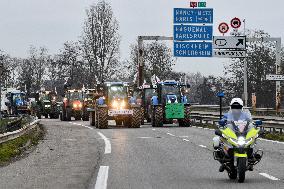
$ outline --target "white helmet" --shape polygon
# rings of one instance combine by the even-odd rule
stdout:
[[[231,109],[242,109],[243,107],[243,103],[242,99],[238,98],[234,98],[231,100],[230,107],[231,105]]]

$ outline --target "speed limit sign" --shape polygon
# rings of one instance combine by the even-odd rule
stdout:
[[[228,32],[229,28],[229,25],[227,23],[223,22],[219,24],[218,28],[219,32],[223,34]]]

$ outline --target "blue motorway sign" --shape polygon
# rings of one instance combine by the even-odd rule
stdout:
[[[188,25],[174,25],[174,40],[212,40],[213,36],[213,26],[206,26]]]
[[[213,21],[213,11],[212,7],[211,9],[201,9],[183,8],[174,8],[174,22],[175,24],[188,23],[202,24],[211,23],[212,25]]]
[[[212,57],[212,42],[180,42],[174,41],[174,56],[177,57]]]

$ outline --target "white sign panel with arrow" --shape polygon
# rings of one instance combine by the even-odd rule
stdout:
[[[213,39],[213,48],[216,49],[246,49],[246,37],[244,36],[214,36]]]

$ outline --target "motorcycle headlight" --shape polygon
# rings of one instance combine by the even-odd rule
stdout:
[[[238,144],[238,145],[242,146],[247,143],[246,142],[246,141],[244,137],[239,137],[237,142]]]
[[[235,139],[230,138],[230,141],[236,145],[236,146],[240,146],[249,145],[253,139],[251,138],[247,140],[245,138],[241,136],[241,138],[240,136],[237,140]]]

